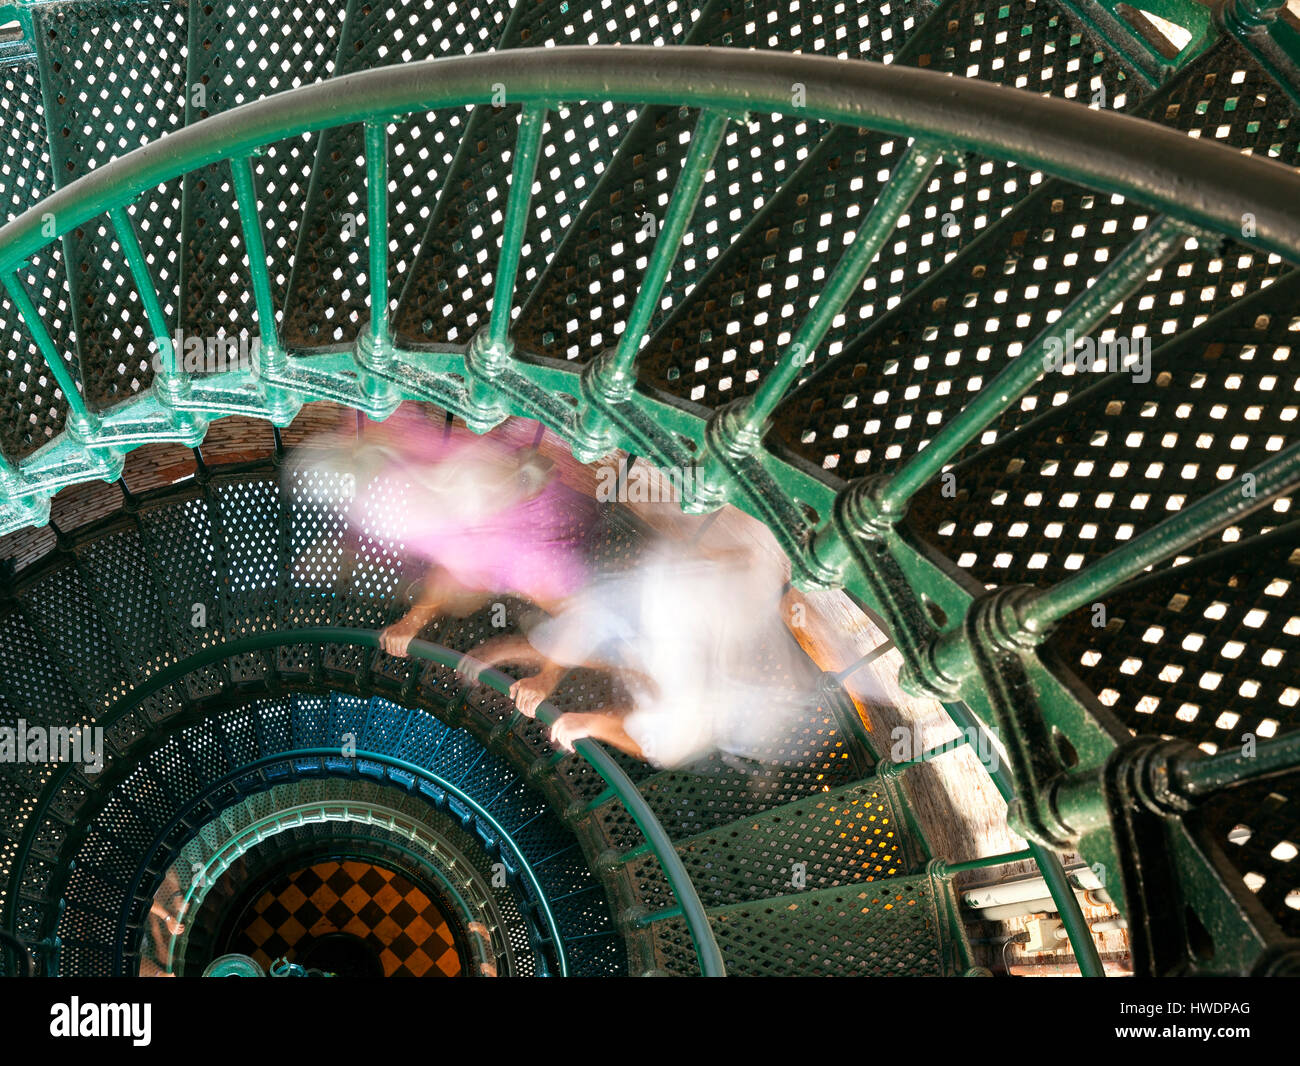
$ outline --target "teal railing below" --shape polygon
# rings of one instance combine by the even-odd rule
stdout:
[[[725,967],[703,905],[667,833],[627,774],[600,744],[588,739],[575,742],[575,751],[601,776],[611,797],[617,797],[634,820],[658,860],[678,903],[673,915],[680,914],[690,932],[702,976],[725,976]],[[151,676],[116,703],[96,723],[106,728],[127,714],[141,702],[196,670],[236,655],[265,650],[287,644],[343,644],[375,649],[380,647],[378,631],[352,628],[319,627],[306,629],[270,631],[211,646]],[[14,862],[15,876],[20,877],[35,837],[50,802],[74,768],[66,763],[51,776],[32,812]],[[412,641],[407,653],[414,658],[455,669],[466,659],[462,653],[419,639]],[[497,669],[485,668],[478,681],[505,696],[515,680]],[[550,726],[560,713],[547,702],[538,707],[537,718]],[[11,909],[10,928],[18,915]],[[521,714],[515,710],[511,722]]]

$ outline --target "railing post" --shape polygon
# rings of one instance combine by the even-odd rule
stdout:
[[[1029,849],[1024,849],[1016,852],[999,854],[961,862],[951,863],[944,860],[936,860],[935,865],[938,873],[945,875],[1025,861],[1031,861],[1034,853]]]
[[[941,755],[954,751],[970,743],[972,738],[968,733],[964,733],[958,737],[926,750],[910,760],[891,764],[893,772],[898,773],[933,760]]]
[[[532,104],[523,108],[511,163],[511,180],[503,224],[502,244],[493,281],[493,299],[488,325],[473,336],[466,358],[466,368],[470,377],[469,398],[474,417],[470,427],[482,431],[496,424],[504,417],[493,382],[509,365],[514,343],[510,339],[511,315],[520,256],[529,220],[532,191],[548,109],[545,105]]]
[[[392,412],[399,401],[394,383],[382,375],[390,369],[394,355],[390,329],[388,203],[388,119],[366,121],[364,128],[367,194],[366,222],[367,226],[368,278],[370,314],[368,325],[358,338],[354,357],[361,370],[360,377],[361,389],[373,408],[372,415]]]
[[[1052,587],[1043,590],[1023,589],[1019,595],[998,596],[1001,607],[991,629],[1006,647],[1032,647],[1045,640],[1054,624],[1070,613],[1105,596],[1108,592],[1163,560],[1201,540],[1300,483],[1300,444],[1296,444],[1180,511]],[[941,674],[959,678],[969,667],[971,659],[962,627],[947,631],[933,646],[933,662]]]
[[[115,478],[120,475],[124,458],[114,451],[94,448],[94,438],[102,426],[98,416],[89,411],[73,377],[55,346],[23,283],[14,270],[0,275],[0,280],[41,353],[67,404],[66,426],[71,437],[84,447],[86,458],[92,469],[105,478]]]
[[[269,383],[268,379],[285,373],[288,368],[287,355],[280,342],[277,331],[261,222],[250,157],[246,156],[230,160],[230,165],[254,298],[259,334],[255,369],[263,399],[274,425],[285,426],[296,414],[300,405],[289,391]]]
[[[659,303],[661,293],[702,190],[705,179],[724,134],[730,116],[717,111],[703,110],[699,115],[683,166],[617,347],[595,358],[582,378],[581,391],[584,403],[580,408],[575,454],[583,462],[594,462],[609,452],[613,444],[610,410],[628,402],[635,386],[635,361]]]
[[[1068,330],[1081,339],[1097,328],[1116,306],[1140,287],[1152,271],[1164,263],[1193,232],[1184,224],[1163,217],[1142,231],[1085,291],[1081,292],[1062,313],[980,390],[971,401],[943,425],[932,440],[902,464],[892,475],[876,474],[857,479],[840,492],[835,504],[836,519],[813,535],[808,554],[825,574],[842,574],[851,561],[850,538],[877,540],[888,535],[907,510],[913,495],[941,473],[975,437],[1029,390],[1047,371],[1049,342],[1055,341],[1060,348],[1062,364],[1074,354],[1063,351]]]
[[[372,351],[376,355],[387,353],[391,348],[389,329],[388,262],[388,190],[387,167],[388,133],[386,121],[373,121],[365,123],[365,153],[367,169],[367,228],[368,266],[370,294],[370,319],[367,333]]]
[[[1300,768],[1300,730],[1260,745],[1249,756],[1238,750],[1227,750],[1211,756],[1176,762],[1172,768],[1172,785],[1190,797],[1203,797],[1219,790]]]
[[[732,478],[731,467],[758,451],[772,415],[824,339],[836,317],[859,290],[872,262],[932,173],[943,154],[940,148],[917,140],[908,147],[825,284],[783,353],[750,398],[721,409],[710,422],[697,479],[698,506],[716,506],[725,502],[727,484]]]
[[[156,352],[156,363],[153,391],[160,404],[168,411],[172,425],[183,433],[185,443],[193,445],[201,442],[206,430],[206,423],[194,414],[176,408],[191,397],[191,381],[179,368],[175,344],[169,333],[160,300],[125,204],[109,207],[109,214],[153,335]]]
[[[1093,936],[1058,856],[1033,840],[1028,840],[1027,849],[1047,884],[1050,896],[1056,904],[1082,975],[1104,977],[1105,973]],[[964,704],[944,702],[943,706],[953,721],[968,736],[982,735],[986,732],[982,723]],[[1003,764],[987,769],[995,787],[1009,805],[1015,802],[1015,792],[1010,773]]]
[[[847,678],[860,669],[864,668],[895,649],[896,645],[891,639],[886,639],[880,644],[870,649],[850,665],[835,673],[835,680],[842,685]]]

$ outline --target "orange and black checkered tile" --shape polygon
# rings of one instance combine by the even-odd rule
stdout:
[[[277,882],[255,902],[242,929],[233,939],[231,950],[248,954],[266,970],[278,957],[296,961],[317,937],[340,933],[354,935],[377,953],[386,976],[451,977],[461,974],[461,961],[445,916],[426,893],[396,871],[358,861],[325,861],[297,871]]]

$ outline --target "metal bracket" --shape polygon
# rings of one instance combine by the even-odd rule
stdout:
[[[1143,736],[1118,747],[1099,770],[1055,781],[1048,800],[1061,821],[1073,825],[1084,860],[1118,873],[1119,885],[1106,884],[1127,917],[1136,973],[1149,976],[1291,972],[1300,969],[1300,945],[1285,941],[1275,923],[1217,846],[1189,821],[1198,804],[1178,786],[1176,768],[1204,757],[1190,743]],[[1270,943],[1283,949],[1274,955],[1265,951]]]

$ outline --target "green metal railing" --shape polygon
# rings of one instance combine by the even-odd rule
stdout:
[[[1263,250],[1300,258],[1295,175],[1287,169],[1136,120],[980,83],[968,83],[954,96],[948,79],[928,72],[793,56],[619,47],[547,50],[547,54],[467,57],[370,71],[247,104],[192,126],[108,164],[64,187],[0,230],[0,276],[68,400],[71,432],[0,474],[0,530],[44,520],[43,498],[75,481],[117,477],[125,451],[161,439],[198,443],[209,419],[244,413],[285,425],[305,399],[334,399],[384,418],[404,398],[435,399],[483,430],[514,410],[542,417],[586,459],[628,440],[661,464],[686,458],[669,434],[646,432],[644,414],[681,424],[705,444],[699,465],[713,505],[725,480],[752,498],[763,495],[735,467],[757,450],[768,416],[799,377],[826,329],[944,150],[974,151],[1142,200],[1164,213],[1066,314],[1083,336],[1187,235],[1201,229],[1230,234]],[[917,137],[781,360],[741,410],[726,411],[713,433],[703,434],[699,415],[632,400],[636,355],[728,117],[748,107],[802,115]],[[510,359],[509,311],[546,110],[574,98],[687,103],[703,108],[684,169],[619,344],[578,379],[571,368]],[[499,83],[524,105],[490,321],[468,350],[400,351],[388,332],[386,122],[416,110],[485,102]],[[352,356],[287,356],[278,338],[250,160],[264,145],[296,133],[359,121],[365,123],[371,320]],[[230,167],[261,338],[257,368],[191,380],[180,370],[155,288],[132,224],[130,205],[145,190],[214,162]],[[16,274],[39,249],[107,210],[159,349],[159,371],[151,392],[100,416],[89,412]],[[880,501],[882,515],[893,514],[951,455],[1037,379],[1032,360],[1018,360],[901,473]],[[555,385],[590,402],[575,412],[553,395]],[[443,376],[433,393],[412,383],[423,371]],[[1240,237],[1240,219],[1248,212],[1257,220],[1253,237]],[[1191,174],[1202,194],[1191,198],[1176,192]],[[803,86],[800,107],[790,99],[789,84]]]
[[[1185,65],[1213,43],[1218,33],[1211,8],[1191,0],[1136,0],[1131,4],[1121,0],[1062,0],[1065,7],[1091,26],[1101,39],[1154,80]],[[1145,16],[1146,11],[1175,27],[1175,36],[1186,34],[1186,40],[1171,39]]]
[[[1243,45],[1260,63],[1270,77],[1300,106],[1300,19],[1287,11],[1286,0],[1226,0],[1214,12],[1220,29]],[[1175,0],[1185,4],[1191,0]]]
[[[1029,840],[1026,851],[1006,860],[1017,861],[1023,857],[1032,858],[1042,874],[1050,895],[1057,908],[1082,975],[1086,977],[1105,977],[1105,971],[1096,945],[1078,900],[1069,882],[1060,858],[1037,842]],[[944,707],[952,720],[969,736],[985,732],[983,725],[963,704],[945,703]],[[1000,795],[1010,805],[1015,799],[1015,786],[1004,764],[1000,761],[993,766],[984,766]]]
[[[767,523],[791,559],[796,582],[806,587],[844,587],[885,620],[903,655],[909,689],[968,707],[1007,739],[1018,801],[1013,813],[1057,894],[1045,847],[1073,848],[1082,835],[1052,808],[1049,796],[1062,779],[1096,772],[1127,734],[1041,662],[1035,650],[1061,615],[1300,484],[1300,453],[1293,447],[1251,471],[1257,491],[1247,498],[1231,482],[1052,589],[985,592],[934,559],[897,528],[911,498],[1044,374],[1031,345],[891,478],[872,478],[842,487],[761,447],[766,419],[803,373],[833,314],[857,285],[940,155],[959,151],[1014,163],[1149,206],[1150,223],[1069,307],[1051,329],[1086,336],[1187,241],[1225,236],[1259,251],[1300,262],[1300,176],[1288,167],[1141,120],[925,70],[771,53],[693,48],[593,48],[525,50],[376,69],[259,100],[200,122],[92,171],[0,229],[0,274],[52,367],[60,362],[31,305],[10,281],[46,245],[107,211],[162,353],[170,350],[158,298],[132,228],[131,205],[144,191],[206,165],[231,167],[264,355],[255,368],[190,380],[164,357],[154,390],[108,411],[91,414],[70,391],[71,431],[13,467],[0,467],[0,530],[45,520],[49,496],[64,484],[117,476],[125,451],[156,440],[199,441],[211,419],[246,414],[286,425],[303,401],[328,398],[384,419],[403,399],[432,400],[484,431],[511,413],[540,418],[586,460],[619,446],[663,466],[696,466],[705,487],[697,508],[733,504]],[[636,386],[636,356],[728,120],[747,111],[766,111],[876,130],[912,141],[792,342],[749,402],[716,412]],[[573,99],[690,106],[701,109],[687,158],[618,346],[583,368],[515,351],[508,323],[538,149],[547,111]],[[499,101],[502,84],[510,103],[523,105],[490,321],[468,346],[400,344],[389,334],[385,125],[414,112]],[[365,124],[371,317],[353,351],[285,352],[277,337],[250,159],[264,146],[307,131],[355,123]],[[678,868],[671,875],[704,967],[720,967],[698,901]],[[1013,707],[1000,685],[1008,662],[1026,674],[1030,705]],[[1042,739],[1050,722],[1077,754],[1069,764]],[[831,519],[813,526],[801,505]],[[585,753],[603,774],[604,752]]]
[[[1028,841],[1026,850],[954,863],[941,859],[933,861],[936,869],[947,874],[1030,860],[1038,866],[1065,927],[1082,975],[1089,977],[1105,977],[1105,970],[1077,898],[1068,883],[1062,863],[1057,855],[1033,841]],[[993,753],[992,741],[983,725],[963,704],[945,703],[944,708],[953,722],[961,731],[959,736],[921,752],[911,759],[895,763],[882,763],[878,771],[894,776],[977,742],[981,752]],[[1015,784],[1000,757],[988,758],[980,757],[980,761],[1004,801],[1011,805],[1015,798]]]
[[[702,976],[725,976],[725,967],[702,903],[670,838],[630,778],[602,746],[592,740],[578,740],[574,749],[607,783],[603,798],[616,798],[624,805],[655,855],[679,904],[667,917],[681,916],[690,932]],[[308,629],[264,632],[209,647],[152,675],[107,710],[97,723],[106,728],[130,713],[138,704],[197,670],[236,655],[288,645],[346,644],[378,650],[380,633],[363,629],[319,627]],[[38,828],[52,800],[75,767],[64,763],[50,776],[33,811],[15,857],[14,871],[24,870]],[[417,638],[408,647],[410,657],[455,669],[466,660],[463,654]],[[516,680],[496,669],[484,668],[478,680],[504,696]],[[438,783],[474,808],[505,841],[511,839],[501,826],[467,796],[446,783]],[[358,752],[356,757],[399,765],[408,772],[429,776],[426,770],[382,754]],[[544,910],[548,926],[562,955],[559,936],[540,885],[533,878],[529,883]],[[550,726],[559,713],[546,701],[538,707],[537,718]],[[8,927],[16,928],[17,904],[10,899]],[[336,755],[335,749],[312,749],[309,755]],[[521,716],[516,709],[508,722],[513,725]],[[267,759],[281,759],[279,753]]]
[[[232,414],[256,415],[284,426],[306,399],[334,399],[384,418],[404,398],[436,399],[482,430],[515,409],[550,421],[584,459],[646,432],[631,403],[635,358],[730,112],[762,108],[917,137],[778,365],[742,410],[730,411],[707,441],[699,465],[717,503],[717,480],[737,481],[735,462],[756,452],[766,419],[800,375],[826,329],[944,150],[974,151],[1143,200],[1167,215],[1138,236],[1129,252],[1066,312],[1078,335],[1086,335],[1184,236],[1201,228],[1238,236],[1245,213],[1256,218],[1254,236],[1239,238],[1269,252],[1300,257],[1300,223],[1293,210],[1296,176],[1287,169],[1144,122],[975,82],[954,97],[948,79],[932,73],[785,55],[619,47],[458,58],[364,72],[255,102],[208,119],[94,170],[0,229],[0,275],[69,402],[71,432],[0,475],[0,530],[43,520],[41,498],[74,481],[118,476],[123,453],[148,441],[201,439],[208,420]],[[685,165],[619,344],[577,381],[564,368],[510,359],[509,311],[546,110],[574,98],[687,103],[703,108]],[[523,110],[490,322],[468,350],[400,352],[388,328],[386,122],[416,110],[485,102],[501,83]],[[250,160],[266,144],[294,134],[359,121],[365,123],[371,319],[352,357],[287,357],[278,338]],[[192,381],[179,370],[157,292],[131,222],[130,204],[146,189],[215,162],[230,167],[261,337],[258,367]],[[159,350],[159,370],[152,392],[98,417],[87,410],[16,274],[39,249],[107,210]],[[1036,380],[1032,360],[1017,361],[901,473],[881,503],[882,514],[894,513],[957,449]],[[682,460],[682,451],[662,433],[651,433],[646,453],[660,463]],[[566,392],[591,401],[576,413],[547,392],[568,377]],[[410,386],[421,370],[445,376],[435,396]],[[1197,198],[1176,193],[1190,173],[1203,191]],[[468,391],[445,377],[450,373],[469,381]],[[803,87],[798,108],[787,87]]]

